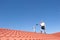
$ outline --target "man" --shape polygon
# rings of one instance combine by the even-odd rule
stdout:
[[[36,31],[36,26],[33,26],[33,29],[35,33]]]
[[[40,25],[42,30],[44,30],[44,33],[47,33],[45,31],[45,27],[46,27],[44,22],[41,22]],[[43,31],[41,31],[41,32],[42,32]]]

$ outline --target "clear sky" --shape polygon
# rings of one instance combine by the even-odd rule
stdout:
[[[6,28],[10,29],[19,30],[31,31],[32,32],[33,31],[32,27],[36,25],[34,24],[39,24],[42,19],[46,24],[46,29],[47,33],[49,33],[60,32],[60,0],[0,0],[0,28]],[[40,30],[40,26],[39,25],[35,27],[37,28],[36,31],[39,32]]]

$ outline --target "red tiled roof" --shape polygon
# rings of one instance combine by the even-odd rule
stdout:
[[[12,30],[4,29],[0,29],[0,40],[60,40],[60,35],[59,37],[60,33],[56,34],[44,34],[31,32],[28,32],[16,30]],[[57,35],[57,36],[56,37],[56,35]]]

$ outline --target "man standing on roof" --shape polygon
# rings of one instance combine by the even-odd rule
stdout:
[[[46,26],[44,22],[41,22],[40,25],[42,30],[44,30],[44,33],[47,33],[45,32],[46,28],[45,29]],[[42,32],[43,31],[41,31],[41,32]]]
[[[36,26],[33,26],[33,31],[36,32]]]

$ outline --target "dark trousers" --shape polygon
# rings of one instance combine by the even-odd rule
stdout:
[[[41,29],[45,30],[45,26],[41,26]]]
[[[46,26],[41,26],[41,29],[44,30],[44,32],[46,35],[46,31],[45,30],[46,30],[45,27]]]

